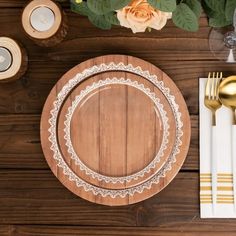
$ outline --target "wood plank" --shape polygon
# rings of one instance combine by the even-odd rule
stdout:
[[[200,31],[193,33],[184,31],[175,27],[171,21],[169,21],[166,27],[161,31],[153,31],[149,33],[134,34],[128,29],[120,27],[115,27],[111,30],[108,31],[99,29],[91,24],[86,17],[83,17],[73,13],[69,10],[66,11],[69,19],[69,32],[64,42],[53,48],[42,48],[38,46],[24,34],[20,19],[22,11],[21,9],[0,8],[0,21],[2,34],[16,38],[24,44],[30,54],[30,60],[44,60],[49,55],[57,59],[62,57],[67,61],[71,54],[76,60],[81,53],[90,57],[91,57],[91,53],[95,54],[98,50],[104,54],[109,53],[120,53],[121,49],[127,53],[136,53],[139,51],[145,56],[148,52],[152,54],[152,57],[157,57],[169,60],[196,60],[200,58],[214,60],[213,54],[209,53],[208,42],[208,36],[210,29],[206,17],[202,17],[200,20]],[[66,50],[68,51],[67,55],[63,52]],[[169,52],[166,55],[163,51]]]
[[[0,0],[0,8],[21,8],[25,6],[27,4],[28,0],[9,0],[11,1],[5,0]],[[69,6],[69,1],[64,1],[66,2],[62,2],[60,3],[64,8],[68,8]]]
[[[0,86],[1,101],[0,104],[0,113],[40,113],[44,102],[50,90],[60,76],[73,66],[82,61],[92,57],[112,52],[120,54],[127,53],[145,59],[158,66],[173,78],[183,93],[189,107],[191,114],[198,114],[197,82],[196,78],[200,76],[206,76],[209,71],[218,70],[219,65],[225,74],[232,74],[236,72],[235,67],[231,64],[224,64],[214,59],[208,48],[208,37],[209,29],[205,18],[201,18],[201,28],[199,32],[195,33],[188,33],[177,28],[170,24],[161,32],[153,32],[149,34],[141,34],[135,35],[125,29],[117,28],[110,31],[104,31],[94,28],[84,17],[80,17],[72,13],[68,13],[70,20],[70,32],[66,40],[61,44],[56,47],[49,49],[41,48],[37,46],[23,34],[21,27],[15,27],[19,22],[20,11],[17,9],[0,9],[0,22],[6,35],[15,36],[24,43],[29,53],[30,62],[28,71],[24,78],[18,82]],[[83,30],[77,30],[80,24],[83,25]],[[78,24],[78,20],[82,21]]]
[[[1,29],[4,35],[16,38],[18,40],[23,43],[30,55],[29,60],[39,60],[76,61],[93,57],[97,55],[113,53],[123,53],[141,57],[146,60],[147,56],[149,60],[153,58],[157,59],[160,61],[166,60],[170,61],[179,60],[215,60],[214,56],[209,52],[208,41],[209,27],[206,31],[200,32],[200,31],[195,35],[188,33],[170,25],[161,31],[154,31],[149,34],[132,34],[129,29],[127,29],[116,27],[110,31],[101,30],[96,28],[85,18],[68,12],[69,20],[69,33],[65,40],[57,46],[52,48],[42,48],[38,46],[23,33],[22,26],[16,27],[19,23],[20,13],[18,10],[12,9],[8,10],[0,9],[0,17]],[[84,25],[82,29],[79,28],[80,25]]]
[[[37,61],[30,62],[28,71],[22,79],[12,83],[0,84],[0,113],[4,114],[21,113],[40,114],[45,101],[51,89],[62,75],[71,68],[80,62],[81,62],[86,58],[81,58],[81,60],[71,62],[45,61],[41,62]],[[225,76],[236,73],[236,69],[234,65],[230,64],[222,64],[221,62],[201,61],[196,61],[192,62],[186,61],[160,61],[154,58],[150,59],[146,58],[147,60],[156,65],[170,76],[176,83],[183,94],[191,114],[198,114],[198,77],[206,77],[209,71],[218,71],[220,67]],[[142,57],[141,53],[135,56]]]
[[[40,115],[27,115],[29,116],[21,115],[0,115],[0,134],[0,168],[30,168],[47,169],[48,167],[42,153],[40,142],[39,129]]]
[[[63,7],[69,18],[70,26],[71,29],[70,32],[74,31],[74,34],[80,34],[82,37],[82,33],[88,34],[93,37],[98,36],[104,35],[109,36],[120,36],[123,34],[129,35],[135,37],[163,37],[164,33],[168,35],[168,37],[173,37],[177,38],[179,37],[200,38],[203,33],[209,32],[210,28],[208,25],[208,21],[206,15],[202,14],[201,18],[199,19],[199,23],[200,27],[198,32],[189,32],[182,30],[178,28],[173,24],[171,20],[169,20],[165,28],[160,31],[152,30],[151,32],[147,32],[143,33],[133,34],[131,30],[126,28],[117,26],[113,26],[112,30],[103,30],[99,29],[91,24],[87,18],[78,14],[74,13],[69,9],[68,10],[69,4],[67,3],[60,3]],[[0,21],[2,20],[8,22],[10,25],[14,20],[18,24],[20,24],[19,18],[21,15],[24,6],[27,4],[28,0],[13,0],[9,1],[5,0],[0,0]],[[7,12],[14,17],[6,17]],[[3,29],[7,29],[7,26],[2,25]],[[11,29],[15,31],[20,29]],[[6,32],[10,32],[9,28]],[[77,29],[77,33],[75,30],[73,29]],[[98,35],[95,34],[98,33]]]
[[[0,225],[0,235],[3,236],[10,236],[12,231],[12,228],[14,228],[10,225]]]
[[[208,231],[206,225],[212,224],[211,230],[216,223],[223,231],[223,223],[225,227],[225,230],[231,226],[235,229],[235,221],[228,219],[227,221],[221,220],[199,219],[199,177],[197,173],[179,173],[172,183],[157,195],[141,203],[122,207],[110,207],[93,204],[81,199],[70,192],[58,182],[51,172],[46,170],[22,171],[7,171],[1,170],[0,175],[0,224],[38,224],[72,225],[109,226],[139,226],[164,227],[167,229],[177,228],[180,232],[186,226],[191,232],[191,226],[195,227],[195,230],[202,228]]]
[[[128,29],[115,27],[110,31],[106,31],[95,28],[86,18],[67,11],[69,18],[69,33],[65,41],[56,47],[48,49],[38,47],[24,35],[19,19],[25,0],[0,0],[0,22],[2,34],[16,38],[24,44],[28,52],[30,62],[27,74],[19,81],[13,83],[0,85],[0,210],[0,225],[0,235],[18,235],[22,236],[39,235],[149,235],[214,235],[223,235],[227,229],[227,235],[235,235],[235,224],[233,220],[199,220],[198,177],[196,173],[180,173],[171,185],[158,195],[142,203],[126,207],[112,208],[91,204],[75,196],[63,187],[52,174],[47,165],[42,153],[39,136],[39,126],[40,114],[47,95],[60,76],[72,67],[82,61],[92,57],[110,53],[129,54],[142,58],[158,66],[173,78],[177,85],[183,93],[192,116],[192,135],[190,151],[182,170],[198,170],[199,149],[198,144],[198,77],[205,76],[211,71],[216,71],[220,69],[227,75],[236,73],[235,65],[226,64],[216,60],[209,50],[208,45],[208,36],[210,28],[204,15],[200,20],[200,30],[194,33],[186,32],[179,29],[169,21],[166,27],[161,31],[154,30],[150,33],[134,34]],[[90,227],[54,226],[15,226],[11,224],[91,225]],[[92,225],[109,226],[130,226],[126,228],[116,227],[91,227]],[[137,228],[133,226],[152,226]]]
[[[122,236],[126,235],[135,236],[200,236],[217,236],[221,235],[234,236],[236,228],[235,224],[226,222],[225,223],[221,223],[217,222],[212,222],[207,225],[202,223],[194,223],[196,224],[190,222],[182,227],[123,227],[103,227],[69,226],[49,226],[27,225],[18,225],[0,226],[0,231],[2,227],[2,236],[33,236],[37,235],[44,236],[78,236],[76,235],[85,236],[111,236]]]
[[[1,0],[0,3],[0,8],[8,8],[6,7],[12,8],[23,7],[25,5],[27,1],[25,0],[10,0],[12,1],[5,0]]]
[[[109,88],[109,89],[100,88],[99,93],[99,137],[99,146],[99,172],[104,175],[111,176],[122,176],[126,175],[126,160],[127,156],[126,151],[126,114],[127,92],[125,87],[119,86]],[[103,79],[101,75],[99,79]]]
[[[39,125],[40,119],[40,115],[0,115],[0,168],[13,169],[48,169],[48,166],[43,155],[40,142]],[[192,135],[189,153],[184,165],[182,168],[184,170],[198,170],[199,161],[198,140],[198,116],[191,116],[192,126]]]
[[[106,225],[125,225],[129,226],[142,225],[156,225],[172,223],[189,219],[190,220],[198,212],[197,205],[198,200],[197,191],[197,174],[180,174],[171,185],[158,195],[142,203],[130,206],[115,208],[96,205],[83,200],[77,197],[64,188],[52,174],[50,171],[0,171],[0,201],[5,203],[0,205],[0,224],[25,224],[23,223],[31,224],[35,223],[40,224],[53,224]],[[188,192],[188,195],[184,193],[183,186],[185,186]],[[173,197],[172,191],[176,193]]]

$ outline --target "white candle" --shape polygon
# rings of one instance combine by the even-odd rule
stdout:
[[[47,7],[39,7],[35,9],[34,9],[30,17],[30,22],[33,28],[38,31],[43,32],[49,30],[54,25],[55,21],[55,16],[53,11]]]
[[[12,63],[12,56],[10,52],[5,48],[4,47],[0,47],[0,72],[4,72],[4,71],[8,70]]]

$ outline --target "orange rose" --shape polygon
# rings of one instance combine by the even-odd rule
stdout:
[[[158,30],[162,29],[166,24],[168,19],[172,18],[172,13],[168,12],[163,12],[159,10],[152,7],[147,1],[148,0],[132,0],[130,4],[122,9],[121,9],[117,11],[117,16],[121,26],[127,27],[132,29],[133,33],[140,32],[145,32],[146,28],[150,27],[155,29]]]

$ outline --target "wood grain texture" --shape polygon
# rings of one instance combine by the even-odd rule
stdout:
[[[170,227],[172,228],[164,227],[139,227],[137,232],[137,227],[101,227],[71,226],[42,226],[34,225],[30,226],[24,225],[20,226],[18,225],[2,226],[0,230],[2,236],[33,236],[37,235],[46,236],[78,236],[76,235],[85,236],[122,236],[126,235],[135,236],[200,236],[212,236],[216,235],[217,236],[225,234],[225,227],[227,226],[231,228],[231,231],[226,232],[228,236],[235,236],[235,231],[234,233],[235,228],[233,223],[228,223],[210,222],[206,225],[202,224],[197,224],[189,223],[184,227]],[[210,226],[212,230],[209,233],[208,229]]]
[[[198,216],[199,207],[197,207],[198,201],[198,174],[192,173],[179,173],[175,180],[165,189],[159,194],[148,200],[138,204],[120,207],[110,207],[93,204],[83,200],[70,192],[62,186],[49,170],[41,171],[24,171],[22,170],[16,171],[0,170],[0,185],[1,191],[0,200],[5,203],[0,206],[0,224],[33,224],[37,224],[92,225],[121,226],[160,226],[177,225],[181,224],[185,221],[199,221]]]
[[[65,72],[78,63],[74,62],[60,62],[52,60],[47,61],[33,61],[29,62],[28,71],[22,79],[13,83],[0,85],[0,113],[7,113],[5,114],[14,113],[28,113],[32,114],[33,113],[40,114],[44,103],[50,91],[54,85]],[[183,94],[189,109],[190,113],[195,115],[198,114],[198,80],[196,79],[198,76],[205,77],[209,71],[217,71],[219,67],[220,67],[226,76],[230,74],[236,73],[236,69],[232,65],[226,64],[222,65],[220,62],[202,61],[194,61],[196,62],[184,61],[180,62],[176,61],[167,61],[165,62],[156,60],[149,60],[151,62],[159,67],[169,75],[174,81]],[[143,57],[140,52],[140,57]]]
[[[66,40],[57,46],[50,49],[45,49],[37,46],[29,39],[24,35],[22,27],[14,27],[19,24],[19,20],[21,9],[8,9],[0,8],[0,18],[2,33],[14,37],[23,43],[29,53],[29,68],[27,73],[21,81],[12,85],[0,86],[0,92],[1,96],[5,96],[0,101],[0,113],[40,113],[48,93],[55,83],[66,71],[82,61],[92,57],[110,53],[128,54],[142,58],[156,65],[166,72],[176,83],[182,92],[187,103],[191,114],[198,114],[198,102],[197,89],[198,83],[196,78],[206,76],[209,71],[217,71],[220,66],[225,75],[236,73],[235,65],[230,64],[223,64],[219,61],[216,61],[213,55],[209,52],[208,41],[208,35],[210,28],[208,27],[206,18],[201,18],[200,22],[201,26],[197,33],[188,33],[176,28],[170,23],[161,31],[142,34],[133,34],[127,29],[115,27],[112,31],[104,31],[97,29],[91,25],[85,17],[80,17],[75,14],[68,12],[69,20],[69,32]],[[189,86],[194,89],[189,90]]]
[[[14,37],[23,44],[29,54],[29,67],[27,72],[21,80],[10,84],[0,85],[0,203],[0,236],[18,236],[91,235],[142,235],[148,236],[197,235],[235,235],[236,225],[234,220],[199,220],[198,182],[198,160],[199,156],[198,135],[198,83],[197,78],[207,76],[209,71],[223,71],[226,76],[236,73],[235,65],[222,63],[216,60],[209,50],[208,37],[210,30],[205,14],[200,19],[200,28],[198,32],[192,33],[182,31],[169,22],[163,30],[140,34],[132,34],[128,29],[116,27],[109,31],[99,30],[90,23],[86,17],[81,17],[67,10],[69,31],[65,41],[53,48],[47,49],[38,46],[24,34],[20,22],[22,9],[28,1],[24,0],[0,0],[0,23],[2,36]],[[63,74],[78,63],[90,58],[111,53],[128,54],[142,58],[158,66],[173,79],[183,94],[191,114],[192,128],[192,134],[190,150],[182,170],[183,171],[165,191],[144,203],[133,205],[129,208],[105,208],[90,204],[76,197],[60,185],[50,171],[43,156],[40,144],[39,131],[39,121],[43,105],[50,90]],[[183,186],[187,188],[186,192],[182,191]],[[68,8],[68,3],[64,3],[64,7]],[[187,197],[184,202],[182,196]]]
[[[9,1],[5,0],[1,0],[0,4],[0,8],[22,8],[30,1],[28,0],[11,0]],[[60,3],[64,8],[68,8],[69,6],[69,2],[67,1],[61,1]]]
[[[146,227],[157,227],[157,229],[165,228],[167,231],[173,228],[180,231],[191,230],[201,231],[201,228],[206,231],[223,230],[223,226],[228,227],[229,232],[235,230],[235,220],[223,220],[199,219],[199,198],[198,193],[199,189],[198,182],[199,177],[197,173],[179,173],[170,185],[157,195],[141,203],[122,207],[113,207],[103,206],[87,202],[73,194],[62,186],[50,171],[13,171],[1,170],[0,175],[0,186],[1,190],[0,201],[5,203],[0,205],[0,224],[8,225],[9,224],[33,224],[42,225],[40,224],[67,225],[101,226]]]
[[[135,57],[123,55],[106,55],[90,59],[77,65],[62,76],[50,92],[43,109],[40,127],[41,144],[46,159],[52,171],[64,186],[77,195],[85,199],[95,203],[114,206],[132,204],[147,199],[159,192],[169,184],[179,171],[188,153],[191,132],[190,127],[190,119],[186,104],[181,93],[171,79],[162,70],[150,63]],[[59,97],[62,90],[77,74],[81,73],[86,69],[90,69],[94,66],[113,63],[117,64],[122,62],[125,66],[131,64],[134,68],[141,67],[142,71],[149,71],[150,75],[156,75],[158,80],[163,81],[165,88],[170,89],[170,94],[174,94],[178,110],[181,114],[181,125],[173,117],[175,108],[163,110],[167,114],[169,130],[164,124],[165,118],[158,119],[147,110],[151,106],[154,114],[154,102],[147,95],[143,95],[145,91],[135,89],[130,86],[111,84],[92,91],[87,95],[86,90],[78,88],[74,85],[67,91],[64,98]],[[135,76],[135,71],[131,78],[128,72],[117,73],[105,71],[83,78],[80,83],[85,89],[107,78],[125,78],[130,79],[134,82],[153,90],[160,103],[157,107],[159,117],[163,116],[158,106],[169,107],[168,96],[164,96],[158,86],[153,83],[143,76]],[[156,119],[170,136],[162,142],[168,142],[167,148],[162,150],[164,162],[160,165],[155,165],[152,171],[140,173],[141,177],[121,182],[120,177],[129,176],[146,168],[150,161],[154,161],[155,154],[150,154],[150,142],[155,143],[155,134],[159,132],[155,125]],[[146,127],[142,130],[142,134],[136,133],[132,140],[141,139],[142,143],[132,148],[137,149],[142,146],[148,150],[138,155],[129,151],[128,144],[130,139],[129,134],[133,129],[137,130],[144,125],[134,117],[138,116],[131,104],[132,99],[140,105],[138,109],[148,115]],[[81,126],[88,127],[83,137],[92,139],[89,149],[95,148],[95,155],[92,159],[95,165],[90,167],[92,161],[87,162],[88,156],[80,150],[78,135],[74,130]],[[53,135],[49,130],[55,128],[50,121],[56,99],[62,100],[56,116],[55,130],[56,143],[49,142]],[[82,93],[86,95],[76,107],[78,112],[74,114],[76,122],[73,121],[73,116],[69,118],[67,114],[72,102]],[[109,180],[92,181],[91,175],[86,174],[91,168],[97,174],[105,175]],[[83,155],[84,167],[74,166],[75,158],[70,152]],[[98,128],[90,130],[87,124],[87,116],[93,118],[92,123],[99,123]],[[59,160],[55,158],[55,150],[50,147],[58,145],[57,149],[63,161],[59,166]],[[72,121],[69,125],[68,137],[63,132],[66,122],[66,117]],[[94,114],[77,113],[89,109],[93,107]],[[176,134],[180,125],[183,135],[179,138]],[[118,192],[111,194],[111,190],[120,189],[125,195]],[[97,99],[91,105],[91,99],[95,93]],[[166,164],[171,162],[171,169],[166,171]],[[178,137],[181,141],[181,145],[175,147]],[[109,176],[116,178],[117,184],[113,182]],[[99,146],[92,147],[96,139]],[[86,133],[94,134],[88,138]],[[72,175],[78,176],[77,181]],[[152,125],[151,130],[147,125]],[[178,153],[173,151],[178,148]],[[163,178],[161,173],[166,173]],[[142,104],[146,107],[142,109]],[[143,140],[139,136],[144,136]],[[131,162],[132,158],[136,162]],[[154,179],[158,177],[158,182]],[[145,187],[144,183],[150,187]],[[143,161],[147,159],[148,163]],[[67,168],[67,174],[64,173]],[[172,138],[176,135],[175,140]],[[72,140],[71,144],[67,143]],[[89,169],[85,169],[87,165]]]
[[[40,119],[40,115],[0,115],[0,168],[9,169],[49,169],[42,152],[40,141],[40,134],[39,129]],[[185,163],[182,168],[184,170],[198,170],[198,151],[198,126],[198,116],[192,115],[191,117],[192,131],[190,149],[187,157]]]

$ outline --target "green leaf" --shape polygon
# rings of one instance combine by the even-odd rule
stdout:
[[[195,14],[197,17],[198,19],[201,15],[202,11],[201,2],[200,4],[199,0],[186,0],[186,2],[185,2],[189,7]]]
[[[97,27],[103,29],[111,29],[111,23],[109,23],[106,19],[104,15],[99,15],[91,14],[93,15],[89,15],[88,17],[91,23],[95,25]]]
[[[207,13],[208,18],[216,18],[223,13],[219,13],[211,10],[207,11],[205,9],[206,15]]]
[[[111,7],[113,10],[117,10],[121,9],[126,6],[132,1],[130,0],[110,0]]]
[[[224,14],[220,15],[219,15],[215,18],[210,18],[209,21],[209,26],[214,27],[224,27],[229,25],[232,24],[232,21],[228,21],[225,16]]]
[[[209,18],[215,18],[221,13],[218,13],[214,11],[209,7],[208,6],[203,0],[202,5],[205,13],[206,13]]]
[[[175,11],[173,13],[172,19],[175,25],[178,27],[188,31],[197,31],[199,27],[197,18],[193,11],[189,8],[189,6],[184,3],[180,3],[177,7]]]
[[[226,18],[228,21],[232,21],[234,13],[236,6],[236,0],[228,0],[226,1],[225,10],[225,14]]]
[[[98,15],[103,15],[107,13],[112,11],[111,2],[111,0],[87,0],[87,5],[89,9],[93,12]]]
[[[176,8],[176,0],[148,0],[148,3],[155,8],[156,8],[162,11],[167,12],[173,12]]]
[[[216,12],[219,12],[224,13],[225,5],[225,0],[204,0],[207,6],[211,9]]]
[[[113,25],[120,25],[120,23],[117,17],[117,14],[113,12],[111,12],[105,15],[104,16],[106,21],[112,24]]]
[[[76,3],[75,0],[71,0],[71,9],[72,11],[81,15],[88,16],[90,13],[91,15],[91,12],[89,8],[88,7],[86,2]]]

